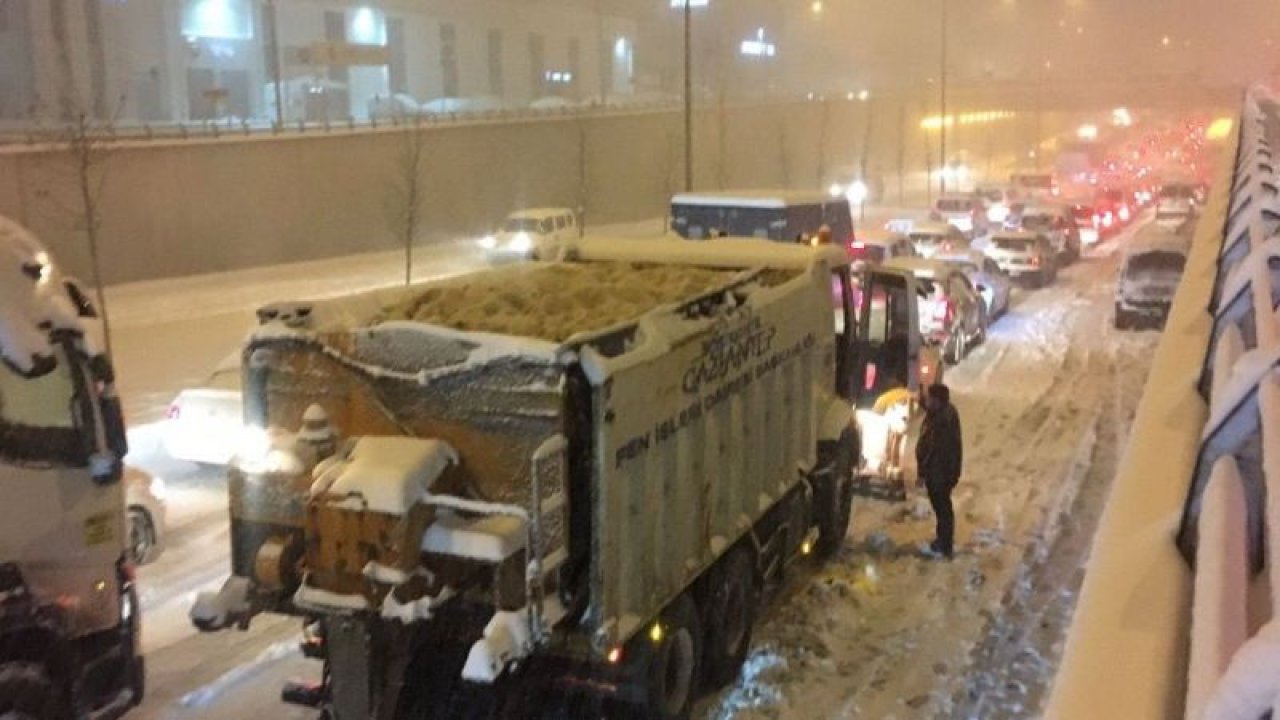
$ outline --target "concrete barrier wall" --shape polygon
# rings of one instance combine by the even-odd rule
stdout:
[[[286,136],[129,143],[107,149],[92,176],[99,187],[104,282],[112,283],[177,276],[397,247],[395,213],[403,204],[402,182],[410,132],[383,128]],[[488,231],[512,209],[541,205],[579,206],[580,150],[585,147],[585,208],[588,226],[661,216],[671,193],[683,186],[682,115],[670,110],[554,118],[500,124],[458,123],[430,126],[422,131],[425,151],[422,243]],[[927,151],[937,165],[937,134],[919,130],[924,109],[891,102],[832,101],[745,107],[705,107],[697,112],[695,160],[697,187],[818,187],[822,168],[857,165],[868,119],[872,126],[867,168],[893,203],[899,165],[905,176],[923,173]],[[89,265],[73,157],[66,152],[13,145],[0,151],[0,211],[33,228],[73,272],[87,279]],[[980,171],[988,157],[1021,157],[1032,138],[1032,118],[1023,116],[986,127],[957,128],[949,145],[952,158],[963,155]],[[1055,116],[1033,124],[1047,134],[1066,121]]]

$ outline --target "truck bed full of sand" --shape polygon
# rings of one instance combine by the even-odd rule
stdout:
[[[531,264],[497,269],[438,284],[417,291],[403,301],[386,309],[377,321],[414,321],[458,329],[542,339],[561,342],[576,334],[595,331],[632,320],[661,305],[688,300],[731,282],[741,271],[686,266],[603,263],[577,263]]]

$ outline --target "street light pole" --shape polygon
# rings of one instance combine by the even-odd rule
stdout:
[[[265,0],[265,7],[268,23],[270,68],[274,89],[275,111],[275,120],[277,127],[284,128],[284,113],[281,65],[278,32],[278,17],[276,5],[274,0]]]
[[[684,112],[685,156],[685,192],[692,192],[694,184],[693,144],[693,93],[692,70],[692,0],[683,1],[684,68]]]
[[[941,16],[941,56],[940,79],[940,105],[941,109],[940,118],[940,195],[945,194],[947,189],[947,174],[949,165],[947,151],[948,130],[947,113],[948,54],[948,0],[941,0],[942,5]]]

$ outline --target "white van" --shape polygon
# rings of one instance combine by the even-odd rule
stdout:
[[[576,215],[572,210],[565,208],[536,208],[517,211],[508,216],[502,229],[497,233],[480,238],[479,244],[491,262],[539,259],[541,250],[548,245],[556,245],[580,237]]]

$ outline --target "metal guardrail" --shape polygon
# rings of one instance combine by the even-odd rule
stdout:
[[[1280,526],[1280,374],[1280,223],[1280,183],[1271,148],[1280,146],[1280,101],[1259,89],[1247,94],[1241,117],[1228,214],[1221,233],[1221,244],[1208,311],[1214,319],[1198,388],[1209,407],[1177,535],[1178,548],[1195,572],[1190,632],[1185,715],[1188,720],[1221,719],[1257,720],[1269,712],[1280,718],[1280,639],[1258,631],[1280,613]],[[1271,659],[1260,663],[1259,651],[1269,653]]]
[[[1098,530],[1046,718],[1187,718],[1191,720],[1257,720],[1280,709],[1280,498],[1280,210],[1280,157],[1280,99],[1259,88],[1245,94],[1228,161],[1202,214],[1180,286]]]

